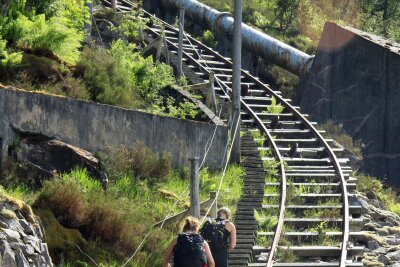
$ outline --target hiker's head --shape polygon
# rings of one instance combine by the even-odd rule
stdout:
[[[229,221],[231,213],[229,208],[225,207],[223,207],[219,209],[217,213],[217,217],[223,219],[228,219]]]
[[[200,225],[200,223],[198,219],[194,217],[188,216],[185,220],[183,228],[183,232],[190,231],[196,232],[197,233],[199,229]]]

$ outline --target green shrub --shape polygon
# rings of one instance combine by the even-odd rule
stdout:
[[[137,107],[137,98],[131,85],[128,70],[124,68],[122,64],[105,49],[100,47],[85,47],[77,64],[75,75],[82,78],[90,93],[92,100],[97,102],[133,108]]]
[[[329,120],[319,126],[326,131],[326,136],[333,139],[337,142],[342,146],[347,149],[357,157],[361,160],[362,160],[362,156],[361,141],[357,140],[353,140],[353,138],[345,132],[345,131],[342,124],[336,123],[331,120]]]
[[[258,224],[260,231],[270,232],[275,230],[276,226],[278,222],[278,218],[277,214],[272,214],[274,213],[270,210],[271,211],[265,211],[265,210],[260,212],[256,210],[254,210],[254,217]]]
[[[159,91],[168,85],[175,83],[172,73],[172,68],[164,64],[158,63],[154,64],[151,57],[143,58],[137,51],[134,45],[118,40],[111,45],[110,51],[99,47],[85,48],[77,65],[75,75],[82,77],[91,94],[91,97],[93,101],[130,108],[146,107],[152,104],[159,99]]]
[[[116,30],[118,33],[131,42],[137,43],[140,39],[139,32],[140,30],[144,31],[147,27],[148,19],[141,17],[138,16],[141,14],[135,14],[131,15],[127,15],[123,16]]]
[[[278,114],[283,112],[284,108],[280,103],[278,105],[276,98],[273,96],[272,95],[271,102],[271,103],[267,108],[268,113]]]
[[[171,154],[166,152],[158,153],[153,152],[149,147],[145,146],[143,142],[138,142],[131,148],[127,148],[123,146],[110,148],[105,152],[105,166],[107,171],[113,179],[126,175],[134,175],[139,179],[149,179],[154,182],[164,180],[168,178],[171,172]]]
[[[154,63],[152,57],[144,58],[138,52],[134,52],[136,47],[121,40],[117,40],[112,44],[110,52],[112,56],[118,60],[123,68],[127,71],[130,78],[130,83],[136,91],[141,99],[147,104],[153,103],[159,96],[159,91],[167,86],[175,83],[171,66],[160,63]]]
[[[357,185],[357,191],[362,192],[367,194],[371,192],[375,194],[377,198],[383,205],[385,208],[389,209],[393,208],[393,212],[398,210],[398,206],[395,194],[391,188],[385,187],[382,181],[368,175],[363,174],[359,174],[356,176],[358,180]]]
[[[396,204],[392,204],[389,206],[389,210],[395,213],[400,216],[400,203],[394,203]]]
[[[83,27],[85,22],[90,22],[90,13],[88,8],[86,5],[87,2],[90,2],[90,0],[59,0],[55,2],[54,9],[57,11],[52,14],[48,15],[58,16],[60,20],[63,20],[63,24],[70,28],[73,28],[81,33],[83,31]],[[46,13],[50,13],[47,10]]]
[[[166,179],[170,173],[171,169],[171,162],[172,158],[171,154],[166,152],[158,153],[154,153],[150,148],[146,146],[142,143],[138,143],[131,149],[132,167],[134,172],[137,177],[142,178],[154,178],[158,180],[162,179]]]
[[[14,20],[11,20],[5,28],[5,37],[10,40],[19,48],[26,50],[30,50],[36,53],[43,54],[47,54],[51,53],[63,60],[70,63],[74,63],[78,59],[79,53],[78,49],[81,45],[83,35],[76,30],[68,27],[61,22],[60,22],[58,18],[53,18],[46,22],[44,15],[38,15],[31,18],[21,15]]]
[[[213,32],[209,30],[205,30],[207,31],[204,31],[202,36],[198,38],[201,42],[210,47],[215,49],[217,47],[218,43],[218,42],[215,38]]]
[[[14,52],[10,53],[6,50],[6,44],[8,43],[0,38],[0,73],[8,72],[13,70],[20,66],[22,58],[22,53],[18,52]]]
[[[167,115],[170,116],[177,118],[186,119],[193,119],[197,116],[200,111],[198,106],[195,104],[185,99],[176,106],[175,101],[173,98],[169,97],[168,99],[167,97]]]

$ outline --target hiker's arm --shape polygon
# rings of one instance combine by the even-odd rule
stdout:
[[[215,263],[210,250],[208,243],[205,240],[204,243],[205,253],[206,255],[208,267],[215,267]]]
[[[226,226],[228,226],[228,229],[227,229],[230,233],[230,237],[229,250],[233,250],[236,246],[236,228],[234,224],[229,222]]]
[[[172,256],[174,247],[175,247],[177,240],[176,238],[172,240],[165,253],[162,265],[162,267],[168,267],[170,266],[169,262]]]

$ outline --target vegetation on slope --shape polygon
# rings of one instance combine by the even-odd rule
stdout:
[[[171,165],[171,156],[166,153],[155,153],[140,143],[132,148],[118,147],[102,153],[105,168],[109,176],[109,184],[105,193],[100,183],[88,176],[86,170],[78,169],[66,174],[55,175],[52,180],[44,182],[42,188],[27,188],[24,184],[25,177],[17,177],[15,173],[8,173],[16,182],[7,188],[10,194],[23,199],[33,206],[35,213],[40,216],[44,226],[51,255],[55,263],[64,266],[93,266],[92,260],[80,252],[80,250],[87,254],[100,266],[121,266],[135,251],[147,233],[151,233],[139,251],[127,266],[157,266],[161,264],[162,256],[167,244],[173,236],[177,234],[179,226],[176,222],[161,229],[157,229],[152,226],[166,217],[189,208],[188,170],[172,170]],[[222,185],[220,198],[218,200],[219,205],[229,206],[234,211],[241,194],[243,169],[232,164],[228,169]],[[200,172],[201,194],[201,201],[208,199],[210,191],[216,190],[221,179],[221,173],[211,173],[205,168]]]
[[[68,0],[47,0],[45,1],[11,1],[10,5],[5,4],[0,19],[0,82],[22,88],[26,90],[40,91],[129,108],[137,109],[152,113],[181,118],[187,118],[194,119],[199,117],[199,110],[196,105],[186,100],[177,102],[162,93],[164,89],[175,83],[175,78],[171,67],[161,63],[154,63],[152,57],[145,58],[141,55],[138,48],[132,42],[137,41],[135,33],[144,24],[135,16],[127,16],[116,23],[117,27],[109,28],[122,38],[105,45],[94,42],[84,45],[86,33],[84,29],[85,23],[89,22],[89,13],[84,1]],[[115,14],[108,15],[115,18]]]
[[[357,191],[366,194],[368,198],[375,199],[379,200],[383,207],[395,213],[400,216],[400,204],[398,199],[393,189],[386,185],[380,180],[365,174],[357,174],[356,176],[358,180],[357,187]]]

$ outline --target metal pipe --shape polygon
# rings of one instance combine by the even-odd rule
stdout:
[[[299,75],[308,72],[314,57],[309,55],[274,38],[245,24],[242,24],[242,30],[243,44],[248,50],[252,51],[266,60],[278,65],[294,74]],[[185,8],[187,16],[191,18],[191,20],[199,24],[206,25],[215,31],[219,32],[223,32],[233,37],[233,29],[234,19],[227,14],[216,10],[195,0],[161,0],[165,7],[170,7]]]
[[[93,20],[93,0],[89,1],[87,1],[85,5],[89,11],[89,20],[85,20],[84,25],[84,31],[86,34],[86,39],[87,41],[91,41],[92,26]]]
[[[234,15],[235,19],[234,23],[233,46],[233,60],[232,69],[233,74],[232,99],[233,103],[232,108],[232,131],[236,131],[236,133],[232,132],[232,136],[235,136],[234,140],[232,140],[232,157],[231,155],[232,162],[239,164],[240,162],[240,127],[236,127],[240,122],[240,107],[241,85],[241,63],[242,37],[241,33],[242,17],[242,0],[234,0]]]

